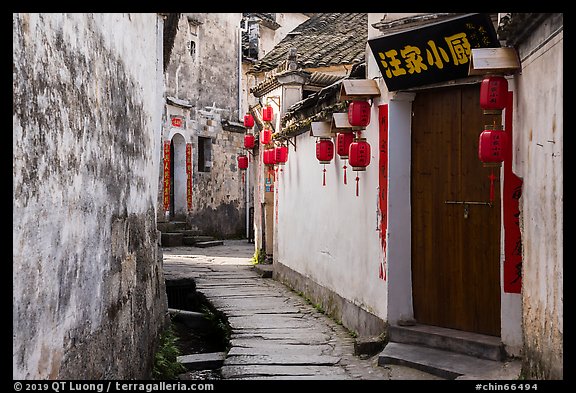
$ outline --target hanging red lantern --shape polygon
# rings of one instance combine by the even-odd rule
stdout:
[[[238,155],[237,160],[239,169],[244,170],[248,168],[248,159],[247,155],[243,154],[239,154],[241,155]]]
[[[506,105],[508,89],[508,83],[505,77],[501,76],[489,76],[484,78],[481,84],[480,91],[480,107],[485,110],[485,114],[492,113],[499,113]]]
[[[268,165],[272,166],[276,164],[275,150],[273,149],[265,149],[263,152],[263,163],[266,165]]]
[[[262,109],[262,120],[266,122],[271,122],[273,117],[273,109],[271,105],[268,105]]]
[[[340,158],[344,160],[348,159],[349,153],[349,145],[353,142],[354,138],[354,133],[338,133],[336,139],[336,151]],[[346,172],[347,166],[345,161],[343,166],[344,174],[343,178],[344,184],[347,184],[347,170]]]
[[[480,160],[488,166],[497,165],[504,161],[504,157],[508,142],[508,136],[501,126],[490,125],[485,127],[485,130],[479,135],[478,156]]]
[[[319,141],[316,144],[316,156],[318,160],[319,160],[321,164],[326,164],[330,163],[334,156],[334,145],[331,139],[327,138],[321,137]]]
[[[350,144],[349,151],[349,162],[352,167],[353,171],[364,171],[370,163],[370,157],[371,150],[369,145],[365,138],[355,138],[353,142]],[[356,181],[356,196],[360,195],[359,194],[359,178],[357,172]]]
[[[253,116],[249,113],[247,113],[244,117],[244,126],[247,128],[252,128],[254,125],[254,120]]]
[[[245,178],[245,171],[248,167],[248,157],[244,154],[239,154],[237,157],[238,166],[239,168],[242,172],[242,181],[244,184]]]
[[[338,133],[336,139],[336,151],[339,156],[343,159],[347,159],[349,154],[349,145],[353,142],[354,138],[354,134],[349,132],[345,133]]]
[[[352,126],[359,127],[366,127],[370,123],[370,119],[371,105],[366,101],[358,100],[354,100],[349,104],[348,109],[348,121]]]
[[[325,176],[326,171],[325,164],[330,163],[334,156],[334,145],[331,139],[325,137],[321,137],[316,143],[316,156],[320,163],[324,164],[323,173],[323,186],[327,185],[326,184],[326,174]]]
[[[246,149],[250,149],[254,148],[255,144],[255,136],[252,134],[247,133],[244,137],[244,146]]]
[[[288,147],[283,145],[282,145],[280,146],[279,146],[274,149],[275,155],[275,162],[278,164],[283,165],[287,162],[288,156]]]
[[[266,145],[270,143],[272,139],[272,131],[269,129],[266,128],[262,130],[260,134],[260,140],[261,144]]]
[[[370,163],[370,157],[371,149],[369,144],[365,138],[354,138],[354,141],[350,144],[349,149],[349,162],[352,167],[354,171],[364,171]]]

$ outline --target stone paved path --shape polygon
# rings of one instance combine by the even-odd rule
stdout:
[[[212,304],[226,315],[232,329],[231,346],[222,368],[222,378],[228,379],[440,379],[427,373],[400,366],[381,367],[377,365],[377,355],[366,360],[354,355],[354,339],[345,328],[314,308],[301,297],[283,284],[269,278],[261,278],[254,270],[251,261],[255,246],[244,240],[226,240],[224,245],[210,248],[179,247],[163,248],[165,278],[193,277],[197,285],[197,291],[202,292]]]

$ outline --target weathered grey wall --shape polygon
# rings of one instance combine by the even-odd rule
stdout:
[[[158,150],[161,123],[162,69],[162,22],[156,14],[13,14],[13,378],[102,379],[148,378],[152,364],[152,357],[158,334],[165,324],[167,307],[156,229]]]
[[[166,73],[167,95],[191,103],[192,107],[189,111],[189,119],[184,130],[180,130],[187,142],[192,143],[193,173],[192,209],[187,212],[187,220],[191,226],[208,234],[220,237],[237,237],[245,235],[246,200],[245,185],[236,161],[237,153],[243,151],[243,132],[232,132],[222,128],[222,121],[231,121],[241,126],[239,114],[240,89],[239,76],[239,31],[242,13],[188,13],[181,16],[169,66]],[[212,139],[212,169],[208,172],[198,172],[198,136]],[[163,138],[168,139],[171,132],[170,121],[166,116]],[[196,50],[194,57],[190,51],[190,41],[195,41]]]
[[[520,201],[523,255],[522,278],[523,337],[524,344],[523,368],[528,378],[563,379],[563,178],[563,14],[552,14],[537,28],[532,30],[526,40],[517,48],[522,64],[522,70],[513,80],[515,98],[514,115],[514,170],[523,180],[523,189]]]

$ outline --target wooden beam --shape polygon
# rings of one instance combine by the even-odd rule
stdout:
[[[332,133],[345,132],[352,132],[366,128],[362,127],[353,126],[349,123],[348,118],[348,114],[345,112],[337,112],[332,114],[331,131]]]
[[[372,98],[381,94],[376,80],[372,79],[346,79],[342,81],[341,85],[340,98],[339,96],[340,101],[358,99],[368,99]]]
[[[476,48],[471,50],[468,75],[472,76],[477,75],[498,74],[502,75],[515,73],[520,70],[521,67],[518,55],[516,49],[512,47],[504,47],[500,48]]]

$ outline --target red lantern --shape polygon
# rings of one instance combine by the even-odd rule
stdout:
[[[349,154],[349,145],[353,142],[354,138],[354,133],[338,133],[336,139],[336,150],[338,155],[343,159],[347,159]]]
[[[272,132],[270,129],[266,129],[266,128],[262,130],[260,136],[260,140],[261,144],[266,145],[270,143],[272,138]]]
[[[354,141],[350,144],[349,149],[349,162],[355,171],[364,171],[370,163],[370,158],[371,149],[368,143],[365,138],[354,138]]]
[[[318,160],[319,160],[321,164],[326,164],[330,163],[334,156],[334,144],[330,138],[321,138],[316,144],[316,156]]]
[[[252,128],[254,125],[254,120],[253,116],[249,113],[247,113],[244,117],[244,126],[247,128]]]
[[[506,78],[501,76],[490,76],[483,79],[480,89],[480,105],[483,110],[490,112],[498,112],[505,108],[507,99],[508,85]]]
[[[255,136],[252,134],[248,134],[247,132],[244,137],[244,146],[246,149],[250,149],[254,148],[255,144]]]
[[[274,149],[275,153],[275,162],[281,165],[283,165],[287,162],[288,156],[288,148],[289,147],[281,145],[283,146],[279,146]]]
[[[480,160],[484,163],[499,163],[503,162],[508,142],[508,135],[503,129],[485,129],[480,135],[479,139],[478,154]],[[486,126],[486,128],[491,127],[495,127],[493,126]]]
[[[248,158],[245,154],[241,154],[237,156],[238,165],[239,169],[244,170],[248,168]]]
[[[273,117],[273,109],[271,105],[268,105],[262,109],[262,120],[266,122],[271,122]]]
[[[276,164],[275,155],[275,150],[273,149],[265,149],[263,152],[263,163],[266,165],[270,165],[272,166]]]
[[[349,162],[353,170],[357,171],[364,171],[370,163],[370,154],[371,152],[370,145],[367,143],[365,138],[355,138],[353,142],[350,144],[349,151]],[[356,196],[360,195],[359,194],[359,178],[357,173],[356,180]]]
[[[337,153],[340,157],[340,158],[345,160],[348,159],[349,153],[349,145],[353,142],[354,138],[354,133],[338,133],[336,140],[336,149]],[[347,185],[347,173],[346,169],[348,169],[345,162],[343,167],[344,171],[343,181]]]
[[[348,107],[348,121],[352,126],[359,127],[366,127],[370,122],[370,118],[371,106],[367,101],[355,100],[350,103]]]
[[[334,156],[334,144],[330,138],[321,137],[316,144],[316,156],[320,163],[322,164],[326,164],[330,163]],[[326,184],[326,175],[325,177],[326,169],[324,165],[323,172],[323,186],[327,185]]]

